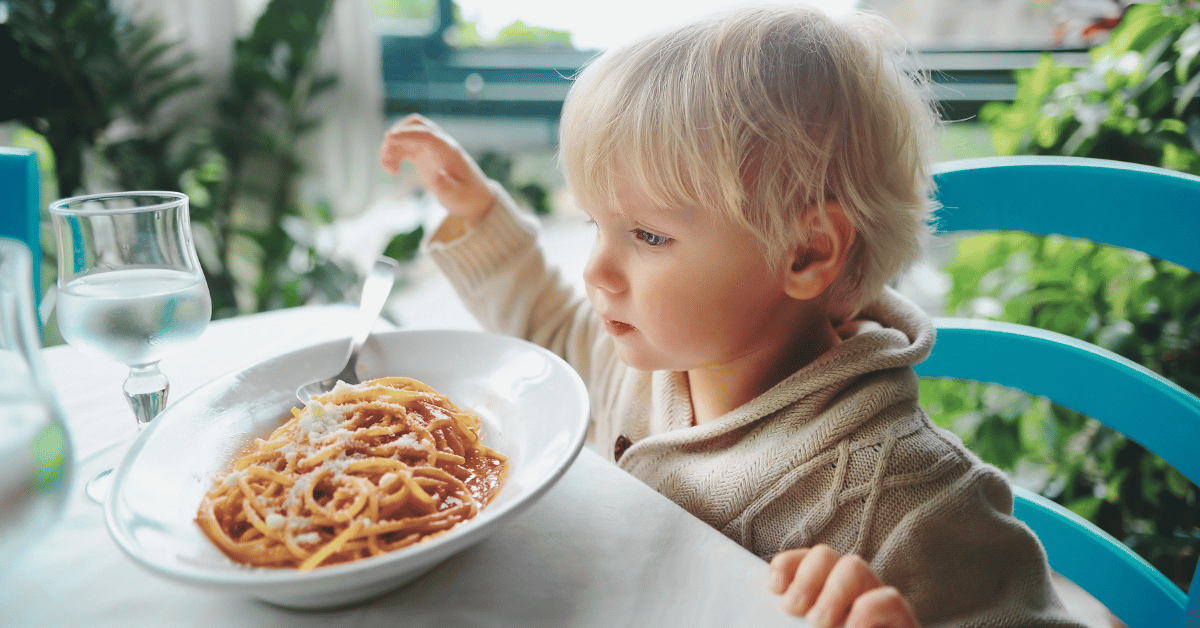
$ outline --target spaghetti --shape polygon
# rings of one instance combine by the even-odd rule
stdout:
[[[481,444],[479,419],[417,380],[396,377],[376,379],[352,386],[341,383],[330,393],[317,397],[264,440],[257,438],[246,454],[234,461],[230,470],[218,476],[198,508],[196,523],[231,560],[259,567],[289,567],[301,570],[351,561],[400,549],[444,532],[473,517],[498,491],[507,467],[506,457]]]

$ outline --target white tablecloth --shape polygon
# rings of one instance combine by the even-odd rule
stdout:
[[[63,346],[44,350],[53,383],[59,393],[78,461],[75,480],[62,518],[27,553],[0,569],[0,627],[93,627],[354,626],[744,626],[803,625],[780,610],[778,599],[766,590],[767,564],[586,448],[563,478],[542,500],[488,540],[448,560],[414,583],[362,605],[338,611],[300,612],[178,584],[145,571],[122,553],[107,534],[100,507],[83,496],[83,481],[102,468],[114,466],[135,434],[132,416],[120,392],[125,368]],[[354,315],[352,307],[334,306],[301,308],[214,322],[197,343],[163,361],[173,400],[216,377],[302,345],[344,336]]]

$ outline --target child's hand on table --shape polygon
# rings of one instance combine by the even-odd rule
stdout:
[[[783,596],[783,608],[790,614],[801,616],[816,628],[830,628],[843,625],[848,628],[919,628],[918,623],[910,606],[897,589],[883,584],[862,558],[856,555],[841,555],[826,545],[820,544],[810,548],[788,550],[775,555],[770,564],[769,589]]]
[[[393,176],[399,172],[403,162],[408,161],[414,165],[425,187],[435,195],[440,203],[452,216],[456,216],[471,224],[482,219],[494,202],[494,195],[487,183],[487,178],[473,159],[457,142],[433,122],[417,114],[412,114],[397,122],[386,132],[381,148],[380,163]]]

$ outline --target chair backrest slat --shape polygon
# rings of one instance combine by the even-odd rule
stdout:
[[[40,283],[41,251],[39,235],[40,227],[40,179],[36,154],[33,150],[9,147],[0,147],[0,235],[23,241],[30,249],[33,261],[34,297],[40,299]]]
[[[1197,177],[1163,169],[1115,161],[1085,158],[1026,156],[970,159],[940,163],[934,179],[938,182],[937,199],[943,208],[936,213],[937,231],[1005,230],[1070,236],[1141,251],[1200,272],[1200,198],[1196,197]]]
[[[1177,622],[1186,597],[1178,587],[1131,550],[1084,519],[1037,494],[1020,487],[1014,487],[1014,515],[1036,531],[1046,550],[1049,562],[1060,567],[1059,572],[1075,583],[1089,582],[1087,589],[1097,599],[1108,600],[1109,610],[1132,626],[1170,626]],[[1079,529],[1088,530],[1091,534],[1081,534]]]
[[[1086,158],[1028,156],[988,158],[945,162],[935,170],[939,208],[934,223],[939,232],[999,230],[1061,235],[1137,250],[1200,272],[1200,177],[1145,166]],[[920,376],[961,378],[1000,384],[1044,397],[1102,422],[1154,452],[1195,483],[1200,485],[1200,398],[1142,366],[1088,342],[1028,326],[994,321],[935,318],[938,336],[930,357],[916,368]],[[1014,513],[1039,534],[1052,566],[1089,592],[1132,628],[1200,627],[1200,567],[1187,594],[1125,546],[1068,510],[1033,493],[1016,488]]]
[[[950,377],[996,383],[1050,398],[1057,403],[1098,420],[1131,438],[1169,462],[1194,483],[1200,484],[1200,458],[1195,449],[1200,442],[1200,399],[1165,378],[1121,356],[1081,340],[1020,324],[972,319],[936,318],[937,338],[932,356],[917,366],[918,375],[929,377]]]

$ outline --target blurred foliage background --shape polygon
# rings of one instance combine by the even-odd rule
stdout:
[[[1131,6],[1104,44],[1091,49],[1091,64],[1083,68],[1060,67],[1047,54],[1035,68],[1016,72],[1018,95],[1012,103],[990,103],[981,112],[998,153],[1088,156],[1160,166],[1200,175],[1200,11],[1195,2],[1167,0]],[[1200,396],[1200,273],[1132,251],[1051,236],[994,233],[962,237],[946,270],[952,282],[945,306],[949,315],[990,318],[1037,326],[1093,342],[1159,373]],[[1026,394],[992,385],[945,380],[923,381],[922,400],[936,422],[956,432],[986,460],[1010,472],[1017,482],[1066,506],[1130,546],[1184,589],[1189,586],[1200,548],[1200,512],[1197,486],[1135,442],[1091,419]]]
[[[164,39],[156,23],[136,23],[103,0],[7,0],[7,20],[0,23],[0,50],[15,62],[9,89],[0,96],[0,122],[18,122],[11,143],[39,150],[46,200],[111,189],[162,189],[188,193],[197,247],[213,299],[214,319],[314,302],[346,300],[359,284],[358,270],[345,260],[331,259],[319,236],[335,219],[331,205],[318,195],[300,195],[306,168],[296,142],[321,124],[310,104],[336,85],[337,77],[318,74],[317,51],[334,0],[269,0],[250,33],[233,43],[233,66],[226,85],[207,85],[181,44]],[[568,44],[569,34],[513,24],[493,40],[484,42],[456,8],[454,33],[468,45]],[[436,0],[376,0],[379,14],[431,26],[437,10]],[[419,227],[393,237],[382,253],[403,261],[414,257],[423,233]],[[501,183],[508,183],[513,156],[492,152],[477,156],[486,172]],[[43,279],[47,289],[55,278],[55,242],[48,220],[43,220]],[[513,192],[539,213],[549,213],[549,191],[536,184],[523,184]],[[46,321],[47,344],[57,342],[54,318]]]
[[[165,41],[155,23],[135,23],[102,0],[10,0],[0,43],[19,53],[14,59],[25,67],[14,75],[25,78],[0,100],[0,121],[18,121],[13,143],[39,149],[47,199],[111,189],[163,189],[188,193],[197,247],[213,300],[214,318],[293,306],[313,301],[341,301],[358,283],[357,271],[348,264],[330,259],[318,246],[316,234],[334,219],[328,202],[300,197],[304,160],[296,152],[297,140],[321,124],[310,112],[310,104],[337,83],[335,77],[317,73],[317,49],[333,0],[270,0],[247,36],[234,42],[228,84],[206,87],[191,58],[176,42]],[[44,281],[53,282],[55,242],[48,221],[43,221]],[[412,257],[419,236],[394,243],[388,250],[396,257]],[[47,335],[56,333],[50,317]]]

